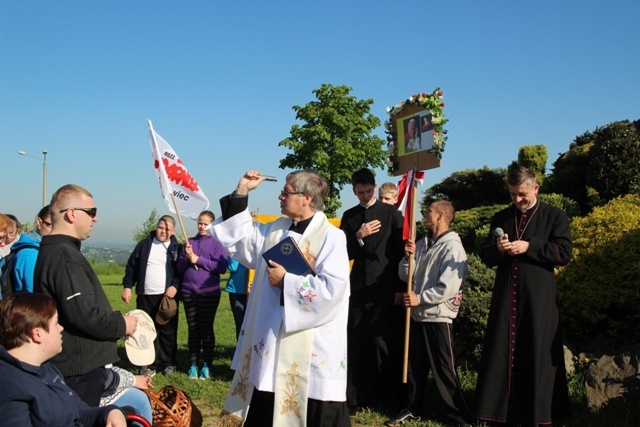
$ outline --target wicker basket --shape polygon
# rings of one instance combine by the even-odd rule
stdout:
[[[200,427],[203,421],[201,413],[186,393],[171,385],[167,385],[155,393],[148,390],[143,390],[149,396],[153,413],[153,427]]]

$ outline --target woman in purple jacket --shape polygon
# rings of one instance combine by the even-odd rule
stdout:
[[[182,273],[181,298],[183,303],[188,326],[188,345],[191,362],[191,366],[188,373],[190,379],[209,379],[209,368],[212,364],[215,344],[214,321],[221,295],[220,280],[220,275],[226,272],[228,265],[228,254],[219,241],[207,234],[206,229],[216,217],[211,211],[202,211],[198,219],[198,233],[195,237],[191,238],[180,252],[177,263],[178,270]],[[198,365],[202,359],[203,364],[198,372]]]

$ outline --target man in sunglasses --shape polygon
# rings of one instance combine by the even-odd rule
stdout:
[[[34,291],[50,295],[56,302],[59,314],[59,323],[64,327],[63,336],[64,344],[62,352],[51,359],[65,377],[65,381],[89,406],[98,406],[107,376],[105,365],[117,362],[117,339],[134,334],[138,319],[134,316],[124,316],[118,311],[113,310],[97,276],[80,250],[82,241],[90,237],[93,225],[97,222],[97,211],[91,193],[77,185],[70,184],[62,187],[54,193],[50,204],[51,232],[42,238],[34,275],[35,281]]]

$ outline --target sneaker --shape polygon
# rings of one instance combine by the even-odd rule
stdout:
[[[191,365],[190,370],[189,368],[188,375],[189,379],[198,379],[198,376],[197,367],[194,363],[194,365]]]
[[[407,407],[399,412],[396,416],[390,419],[385,422],[385,426],[392,427],[399,426],[405,422],[408,421],[417,419],[417,417],[411,413],[411,412]]]
[[[154,377],[156,375],[156,371],[152,369],[151,370],[148,366],[145,366],[141,367],[139,374],[150,378]]]
[[[206,380],[210,379],[209,370],[206,363],[204,363],[204,364],[200,371],[199,379],[202,380]]]
[[[164,369],[163,374],[165,376],[169,376],[173,375],[176,371],[176,367],[172,365],[168,366]]]

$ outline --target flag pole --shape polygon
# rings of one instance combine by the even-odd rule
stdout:
[[[411,196],[410,213],[410,239],[415,245],[416,229],[416,209],[417,187],[415,184],[415,171],[415,164],[412,173],[410,185]],[[403,383],[407,384],[408,370],[409,344],[410,330],[411,307],[406,307],[405,312],[405,324],[404,347],[403,368],[402,379]],[[412,290],[415,256],[415,255],[408,258],[409,265],[407,283],[407,288],[406,292],[410,293]]]

